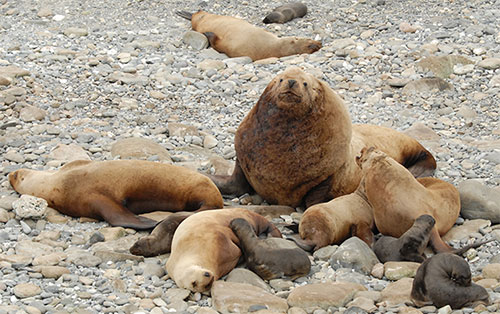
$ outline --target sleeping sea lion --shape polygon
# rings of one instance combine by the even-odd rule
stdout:
[[[267,24],[272,23],[285,23],[297,17],[304,17],[307,13],[307,6],[300,2],[293,2],[280,6],[276,8],[269,14],[264,18],[263,23]]]
[[[280,38],[273,34],[265,30],[252,25],[244,20],[228,16],[224,16],[212,14],[203,11],[199,11],[192,14],[181,10],[178,15],[191,21],[192,29],[206,35],[211,46],[219,52],[224,53],[231,58],[245,56],[250,57],[253,61],[272,57],[281,57],[298,54],[310,54],[320,49],[322,46],[320,42],[311,39],[295,37],[284,37]]]
[[[292,67],[275,77],[266,88],[257,103],[250,111],[239,126],[235,136],[235,147],[237,159],[232,176],[210,176],[224,195],[240,195],[254,190],[270,203],[295,207],[303,205],[308,207],[314,204],[328,201],[336,197],[354,192],[358,186],[362,176],[361,171],[355,161],[356,154],[366,145],[378,147],[418,176],[432,174],[436,166],[433,156],[413,138],[391,129],[372,125],[351,125],[351,120],[341,98],[324,82],[296,67]]]
[[[485,288],[476,284],[471,282],[471,273],[469,265],[463,258],[451,253],[439,253],[424,261],[418,269],[412,285],[411,296],[414,302],[418,306],[423,306],[430,303],[435,305],[438,309],[449,304],[453,309],[458,309],[470,303],[478,302],[488,304],[489,302],[489,295]]]
[[[137,229],[149,229],[157,225],[156,221],[136,215],[156,211],[192,211],[219,208],[223,207],[222,197],[216,186],[205,176],[196,172],[183,167],[140,160],[87,161],[80,160],[68,163],[56,171],[40,171],[25,169],[19,169],[9,174],[9,181],[13,188],[20,194],[28,194],[45,199],[49,206],[67,215],[75,217],[87,217],[105,221],[114,226],[119,226]]]
[[[243,253],[248,268],[264,279],[269,280],[283,276],[287,276],[293,279],[309,274],[311,263],[307,253],[288,240],[280,238],[273,238],[261,239],[257,237],[254,230],[248,221],[242,218],[236,218],[230,222],[230,227],[239,239],[239,245]],[[276,243],[277,240],[284,243]],[[284,244],[288,247],[283,248]]]

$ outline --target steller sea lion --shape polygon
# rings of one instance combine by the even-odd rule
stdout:
[[[297,17],[304,17],[307,13],[307,6],[300,2],[295,2],[283,5],[276,8],[269,14],[264,18],[263,23],[267,24],[272,23],[285,23]]]
[[[311,39],[295,37],[284,37],[280,38],[273,34],[265,30],[252,25],[244,20],[228,16],[224,16],[212,14],[203,11],[199,11],[192,14],[181,10],[178,15],[191,21],[192,29],[206,35],[211,46],[219,52],[224,53],[231,58],[235,57],[248,56],[254,61],[272,57],[281,57],[298,54],[310,54],[320,49],[322,46],[320,42]]]
[[[265,234],[281,238],[281,234],[275,226],[262,216],[246,209],[240,208],[229,208],[225,209],[199,212],[190,216],[180,223],[173,236],[170,256],[167,261],[166,268],[169,275],[176,283],[178,287],[198,292],[208,291],[213,282],[229,272],[236,266],[242,254],[239,245],[239,240],[229,226],[232,219],[243,218],[249,223],[258,235]]]
[[[476,284],[471,282],[471,272],[468,264],[463,258],[451,253],[439,253],[424,261],[418,269],[412,285],[411,296],[414,302],[418,306],[424,306],[430,303],[434,304],[438,308],[449,305],[454,309],[458,309],[470,303],[478,302],[488,304],[489,302],[489,295],[485,288]]]
[[[270,203],[295,207],[303,205],[307,207],[317,203],[328,201],[336,197],[354,192],[358,186],[362,176],[361,171],[355,161],[356,154],[366,145],[375,146],[382,150],[419,176],[432,174],[436,166],[436,162],[430,153],[414,139],[392,129],[371,125],[351,125],[351,120],[341,98],[324,82],[294,66],[275,77],[266,88],[257,103],[250,111],[239,126],[235,136],[236,163],[232,176],[210,175],[223,195],[233,194],[242,195],[252,189]]]
[[[372,147],[368,149],[364,148],[361,152],[361,156],[357,157],[357,161],[363,171],[365,188],[368,201],[372,204],[375,224],[381,234],[396,237],[400,237],[410,228],[418,217],[426,214],[431,216],[437,221],[431,231],[430,240],[432,246],[436,252],[446,252],[452,249],[439,237],[450,230],[458,217],[460,209],[460,198],[457,189],[451,184],[436,178],[427,177],[415,179],[407,169],[383,152]]]
[[[9,180],[14,190],[21,194],[28,194],[45,199],[51,207],[64,214],[76,217],[87,217],[106,221],[113,226],[119,226],[137,229],[149,229],[157,225],[156,221],[136,215],[156,211],[188,211],[223,208],[223,199],[216,186],[205,176],[196,172],[183,167],[147,161],[135,160],[91,161],[78,160],[68,163],[56,171],[40,171],[25,169],[19,169],[9,174]]]
[[[239,239],[239,246],[243,253],[248,268],[257,274],[263,279],[268,280],[284,276],[288,276],[294,279],[308,274],[311,267],[311,262],[306,252],[291,242],[281,238],[275,238],[260,239],[256,234],[249,222],[242,218],[235,218],[230,223],[230,227]],[[276,243],[278,241],[284,243]]]
[[[360,183],[360,187],[353,193],[341,196],[326,203],[317,204],[309,207],[302,217],[299,224],[299,232],[300,236],[303,240],[295,240],[300,247],[309,251],[318,249],[331,244],[337,244],[341,243],[350,236],[357,236],[371,246],[373,242],[373,234],[372,230],[374,225],[372,206],[368,203],[362,187]]]

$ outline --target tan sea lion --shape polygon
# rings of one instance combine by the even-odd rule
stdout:
[[[450,230],[459,215],[460,207],[460,198],[457,189],[451,184],[436,178],[427,177],[415,179],[411,173],[404,167],[386,154],[372,147],[368,149],[364,148],[361,152],[361,156],[356,159],[362,169],[364,176],[365,189],[368,201],[373,206],[375,225],[382,234],[395,237],[399,237],[405,233],[419,216],[427,214],[433,217],[436,223],[431,232],[430,241],[435,251],[440,252],[452,250],[440,237]]]
[[[223,201],[221,195],[216,186],[206,177],[196,172],[183,167],[147,161],[136,160],[86,161],[81,160],[70,162],[62,167],[57,171],[40,171],[25,169],[17,170],[9,174],[9,181],[13,188],[20,194],[29,194],[45,199],[49,205],[64,214],[76,217],[87,217],[106,221],[113,226],[120,226],[138,229],[147,229],[152,228],[156,225],[156,221],[136,215],[156,211],[188,211],[223,208]]]
[[[366,145],[376,146],[407,167],[417,176],[432,174],[436,166],[435,160],[429,152],[414,139],[392,129],[370,125],[351,125],[351,120],[341,98],[324,82],[293,66],[275,77],[268,85],[255,106],[250,111],[239,126],[235,136],[235,147],[237,159],[234,171],[231,176],[210,176],[219,188],[222,194],[234,194],[239,195],[254,190],[270,203],[295,207],[303,205],[307,207],[317,203],[328,201],[336,197],[354,192],[358,186],[361,179],[361,171],[355,161],[356,154]]]
[[[239,246],[243,253],[248,268],[265,280],[269,280],[283,276],[287,276],[293,279],[309,274],[311,263],[307,253],[292,242],[281,238],[274,238],[260,239],[256,234],[250,223],[244,219],[240,218],[231,220],[230,227],[239,239]],[[276,241],[282,241],[285,243],[276,243]]]
[[[454,309],[458,309],[463,307],[468,304],[477,302],[485,304],[489,304],[489,295],[485,288],[476,284],[471,282],[471,273],[469,265],[463,258],[451,253],[439,253],[424,261],[418,269],[412,285],[411,297],[417,306],[424,306],[428,304],[433,304],[438,308],[449,305]]]
[[[248,221],[258,235],[268,234],[274,237],[281,237],[279,230],[271,223],[262,216],[246,209],[240,208],[228,208],[226,209],[205,211],[194,214],[185,219],[178,227],[173,236],[170,256],[166,264],[167,273],[174,279],[178,287],[200,292],[208,290],[213,282],[229,272],[236,266],[242,254],[240,249],[238,237],[234,234],[229,225],[234,218],[242,218]]]
[[[300,2],[293,2],[280,6],[276,8],[269,14],[264,18],[263,23],[267,24],[272,23],[285,23],[297,17],[304,17],[307,13],[307,6]]]
[[[224,53],[231,58],[236,57],[246,56],[250,57],[253,61],[273,57],[281,57],[298,54],[309,54],[319,50],[322,46],[320,42],[311,39],[295,37],[284,37],[280,38],[273,34],[265,30],[252,25],[244,20],[228,16],[224,16],[212,14],[203,11],[199,11],[192,14],[181,10],[178,15],[191,21],[192,29],[206,35],[212,47],[219,52]]]
[[[350,236],[357,236],[371,246],[373,242],[373,233],[372,231],[374,224],[372,207],[367,200],[361,185],[354,193],[341,196],[326,203],[317,204],[309,207],[300,220],[299,229],[300,236],[303,240],[298,240],[297,244],[304,249],[308,250],[317,250],[322,247],[332,244],[340,244]]]

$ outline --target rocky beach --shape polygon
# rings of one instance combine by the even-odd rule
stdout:
[[[442,1],[353,0],[307,1],[308,14],[285,24],[262,24],[263,17],[279,4],[269,1],[209,1],[137,0],[108,1],[44,0],[0,0],[0,313],[220,313],[239,312],[272,313],[469,313],[500,312],[500,222],[500,0]],[[148,234],[87,219],[63,216],[39,199],[17,195],[8,182],[7,173],[22,168],[53,170],[72,160],[105,160],[133,158],[172,163],[207,173],[230,174],[235,161],[234,135],[238,125],[257,100],[271,79],[289,66],[297,66],[325,81],[343,98],[354,123],[369,123],[394,128],[418,139],[437,159],[436,177],[454,184],[461,193],[462,210],[455,227],[443,238],[457,248],[479,240],[496,240],[466,253],[474,281],[488,289],[491,304],[452,310],[449,306],[416,308],[409,299],[412,279],[419,264],[406,262],[379,263],[370,248],[357,238],[320,249],[310,256],[313,266],[308,276],[292,280],[285,278],[265,281],[241,266],[215,283],[210,293],[201,294],[178,288],[163,268],[168,255],[146,258],[131,255],[127,250],[140,237]],[[279,36],[300,36],[322,41],[323,48],[313,54],[251,61],[248,57],[230,58],[207,47],[206,37],[191,31],[190,23],[174,13],[179,10],[194,12],[201,9],[213,13],[240,17]],[[268,215],[278,226],[299,221],[303,208],[296,211],[277,211]],[[259,195],[246,195],[225,201],[227,205],[262,204]]]

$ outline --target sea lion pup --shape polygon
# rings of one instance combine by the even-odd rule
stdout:
[[[446,252],[452,249],[439,237],[449,231],[454,224],[459,214],[460,208],[460,198],[457,189],[451,184],[436,178],[427,177],[415,179],[407,169],[384,153],[372,147],[368,149],[364,148],[361,152],[361,156],[356,159],[363,171],[367,198],[373,208],[375,224],[380,233],[398,238],[411,228],[416,218],[426,214],[432,216],[436,222],[431,231],[430,242],[435,252]]]
[[[252,189],[270,203],[295,207],[304,205],[308,207],[355,191],[362,177],[361,172],[355,161],[356,154],[366,145],[375,145],[419,175],[432,174],[436,166],[435,160],[429,152],[414,139],[392,129],[370,125],[361,125],[352,127],[350,118],[341,98],[324,82],[296,67],[292,67],[279,74],[269,83],[257,103],[250,111],[241,123],[235,135],[236,164],[232,176],[210,176],[224,195],[242,195]]]
[[[430,303],[434,304],[438,308],[449,305],[454,309],[461,308],[470,303],[478,302],[488,304],[489,302],[489,295],[485,288],[476,284],[471,282],[471,272],[468,264],[463,258],[451,253],[439,253],[424,261],[418,269],[412,285],[411,297],[417,306],[424,306]]]
[[[374,225],[373,214],[373,209],[367,200],[363,190],[363,186],[360,183],[360,187],[353,193],[336,198],[326,203],[317,204],[309,207],[302,217],[299,224],[299,233],[302,240],[295,240],[298,245],[302,248],[309,251],[315,250],[331,244],[339,244],[349,237],[355,235],[371,246],[373,242],[373,234],[372,230]]]
[[[390,261],[408,261],[421,263],[426,259],[424,252],[428,244],[432,228],[435,226],[435,219],[429,215],[421,215],[416,219],[411,228],[406,231],[401,237],[397,238],[389,236],[383,236],[376,241],[373,247],[373,250],[380,262],[384,263]]]
[[[251,225],[258,235],[269,234],[274,237],[281,237],[281,233],[275,226],[262,216],[246,209],[240,208],[222,209],[199,212],[188,217],[180,224],[174,234],[171,249],[171,254],[166,264],[166,268],[170,277],[175,281],[178,287],[198,292],[208,291],[213,282],[229,272],[236,266],[242,254],[239,245],[239,240],[228,225],[234,218],[243,218]]]
[[[287,276],[293,279],[309,274],[311,266],[311,262],[306,252],[288,240],[277,238],[260,239],[256,234],[249,222],[241,218],[231,220],[230,227],[239,239],[239,246],[243,253],[248,268],[265,280],[269,280],[283,276]],[[288,248],[284,248],[274,241],[284,241]]]
[[[281,57],[298,54],[310,54],[320,49],[322,46],[320,42],[311,39],[295,37],[284,37],[280,38],[273,34],[265,30],[252,25],[245,21],[234,17],[217,15],[201,11],[192,14],[184,11],[176,12],[181,17],[191,20],[192,29],[206,35],[211,46],[216,50],[223,53],[232,58],[237,57],[246,56],[250,57],[253,61],[273,57]]]
[[[135,160],[91,161],[78,160],[68,163],[56,171],[40,171],[25,169],[17,170],[9,174],[9,180],[14,190],[21,194],[28,194],[45,199],[51,207],[67,215],[75,217],[87,217],[106,221],[113,226],[119,226],[137,229],[149,229],[157,225],[156,221],[136,215],[154,211],[189,211],[222,208],[223,204],[222,196],[215,185],[203,175],[183,167],[147,161]]]
[[[297,17],[304,17],[307,13],[307,6],[300,2],[295,2],[283,5],[276,8],[269,14],[264,18],[263,23],[267,24],[272,23],[285,23]]]

